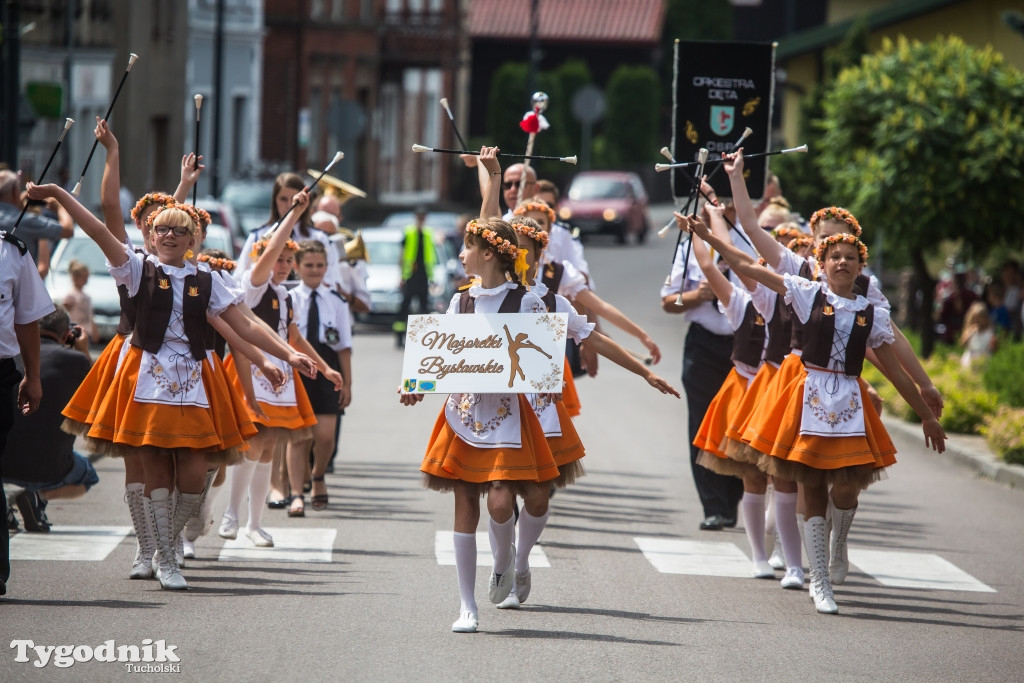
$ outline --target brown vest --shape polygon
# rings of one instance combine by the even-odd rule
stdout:
[[[778,293],[775,298],[774,311],[771,319],[768,323],[768,344],[765,350],[764,360],[779,366],[791,350],[792,330],[792,310],[784,301],[784,295]]]
[[[173,288],[167,275],[161,268],[148,260],[143,262],[142,280],[134,300],[136,314],[131,344],[155,354],[162,346],[173,307]],[[208,324],[206,316],[212,289],[212,278],[209,272],[199,271],[185,277],[183,291],[183,321],[185,333],[193,359],[199,362],[206,357],[205,337]]]
[[[744,312],[744,317],[740,325],[735,331],[733,337],[733,346],[731,358],[732,362],[739,362],[755,368],[760,365],[766,337],[766,326],[764,318],[756,310],[752,302],[748,302]]]
[[[835,315],[827,301],[824,291],[819,291],[816,295],[809,319],[804,327],[804,345],[801,359],[805,364],[810,363],[823,368],[827,367],[830,359],[835,331]],[[846,375],[855,377],[861,374],[867,346],[867,340],[873,326],[874,306],[869,304],[864,310],[856,313],[854,325],[847,343],[845,359],[842,367],[836,366],[836,370]]]
[[[519,313],[522,300],[527,290],[524,286],[520,284],[514,289],[507,292],[499,308],[498,313]],[[462,292],[460,296],[459,309],[459,314],[471,313],[475,313],[475,299],[471,296],[467,290]]]
[[[279,299],[272,286],[268,285],[267,289],[258,304],[252,308],[253,312],[276,332],[279,330],[279,325],[281,321],[281,313],[279,307]],[[285,300],[287,311],[287,318],[288,324],[292,322],[294,316],[292,302],[290,296],[286,296]]]
[[[136,312],[134,300],[128,294],[128,288],[124,285],[117,285],[121,312],[118,326],[116,331],[118,335],[126,336],[133,332],[135,325]],[[136,248],[134,251],[139,254],[146,255],[144,251]]]

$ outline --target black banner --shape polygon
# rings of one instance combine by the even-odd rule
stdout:
[[[769,151],[774,77],[774,46],[770,43],[726,42],[706,42],[696,41],[679,43],[676,96],[674,156],[677,162],[697,161],[700,147],[709,149],[708,161],[720,158],[721,154],[729,152],[748,126],[754,132],[742,143],[746,154]],[[747,188],[751,197],[757,198],[763,195],[769,157],[747,160],[744,165]],[[690,193],[696,167],[674,169],[673,188],[676,196],[685,197]],[[731,195],[727,173],[722,169],[714,173],[711,182],[717,195],[727,197]],[[708,164],[707,175],[720,163]]]

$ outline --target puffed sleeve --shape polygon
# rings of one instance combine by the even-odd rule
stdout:
[[[239,292],[230,288],[225,284],[225,280],[216,273],[211,273],[211,280],[212,284],[210,300],[208,308],[209,315],[218,316],[225,311],[228,307],[237,303],[239,299]]]
[[[593,331],[595,327],[595,323],[589,322],[586,316],[580,315],[566,298],[556,295],[556,305],[555,312],[560,313],[568,313],[567,335],[571,338],[578,344],[582,343]]]
[[[797,255],[788,249],[781,250],[780,261],[773,270],[778,274],[783,275],[787,274],[798,275],[802,266],[806,263],[806,259]]]
[[[446,314],[457,314],[459,310],[459,303],[461,296],[461,292],[456,292],[453,296],[446,311]]]
[[[660,293],[661,298],[677,294],[683,290],[684,282],[684,274],[686,269],[684,266],[684,259],[685,253],[683,249],[685,242],[682,242],[676,250],[675,258],[672,264],[668,283],[661,288]]]
[[[758,284],[751,296],[755,308],[762,316],[766,322],[770,322],[774,315],[775,303],[778,295],[776,291],[760,283]]]
[[[145,257],[143,255],[136,252],[130,246],[125,245],[125,251],[128,256],[127,260],[119,266],[112,266],[108,260],[106,265],[112,277],[117,285],[125,285],[128,291],[128,296],[133,296],[137,293],[141,280],[143,262]]]
[[[867,344],[869,348],[876,348],[884,344],[892,344],[895,340],[889,311],[885,308],[875,307],[872,330],[868,337]]]
[[[258,305],[270,285],[270,277],[261,285],[257,286],[252,284],[251,275],[251,269],[243,272],[239,278],[244,296],[244,300],[247,305],[251,307]]]
[[[870,275],[868,291],[865,295],[869,302],[878,309],[881,308],[886,310],[890,310],[891,306],[887,299],[882,292],[878,280],[874,275]]]
[[[587,280],[583,274],[573,264],[568,261],[563,261],[564,272],[556,293],[571,299],[580,292],[588,288]]]
[[[785,302],[791,305],[800,322],[806,322],[809,318],[816,294],[822,289],[822,283],[813,281],[788,273],[783,276],[786,286]]]
[[[730,282],[732,290],[728,305],[725,305],[720,299],[718,302],[718,307],[721,313],[725,315],[734,331],[738,329],[742,324],[746,311],[747,304],[751,301],[751,294],[745,289]]]

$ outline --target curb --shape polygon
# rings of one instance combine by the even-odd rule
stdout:
[[[973,470],[982,476],[1013,488],[1024,489],[1024,466],[1004,462],[988,449],[982,437],[976,436],[954,434],[947,440],[945,455],[954,461]],[[882,418],[887,429],[910,438],[919,439],[921,434],[919,425],[903,421],[884,414]]]

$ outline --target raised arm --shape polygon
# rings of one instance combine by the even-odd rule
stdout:
[[[68,192],[56,184],[48,184],[40,186],[30,182],[27,186],[28,196],[33,199],[41,199],[54,198],[70,215],[73,220],[97,243],[112,266],[116,267],[124,264],[128,259],[124,243],[120,241],[109,231],[105,225],[83,206]]]
[[[704,239],[692,239],[692,249],[698,263],[716,297],[726,305],[730,302],[732,294],[732,285],[716,265]],[[712,229],[712,233],[720,241],[724,242],[721,236],[717,234]],[[714,225],[714,214],[712,212],[712,221]],[[720,211],[717,216],[721,218]]]
[[[125,220],[121,210],[120,195],[119,154],[119,144],[106,121],[97,117],[97,124],[94,130],[94,135],[106,151],[106,159],[101,184],[101,206],[104,222],[111,233],[122,242],[126,242]]]
[[[499,201],[501,190],[502,175],[500,163],[497,157],[500,148],[483,146],[478,159],[478,165],[487,172],[487,179],[484,187],[480,218],[502,217]],[[481,172],[481,179],[484,179]]]
[[[774,268],[778,265],[784,247],[767,232],[759,227],[757,214],[750,199],[743,176],[744,163],[742,149],[732,155],[724,155],[723,165],[729,177],[733,198],[737,211],[737,216],[742,228],[759,254],[763,257],[768,264]]]
[[[185,203],[192,188],[198,180],[205,167],[201,162],[203,158],[201,155],[197,157],[193,152],[183,156],[181,164],[180,182],[173,195],[174,199],[180,203]]]
[[[251,284],[256,287],[260,287],[269,280],[274,266],[278,258],[291,238],[293,225],[302,214],[309,202],[309,193],[304,190],[296,194],[292,201],[293,208],[283,222],[275,229],[269,239],[268,246],[255,262],[249,275]]]
[[[707,241],[713,247],[717,249],[730,266],[738,275],[761,283],[780,294],[786,294],[785,280],[782,276],[769,269],[762,267],[748,254],[738,249],[734,245],[725,243],[713,235],[703,223],[694,216],[685,217],[675,212],[676,219],[681,228],[690,230],[692,234]]]

